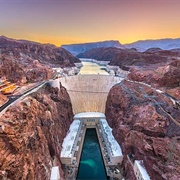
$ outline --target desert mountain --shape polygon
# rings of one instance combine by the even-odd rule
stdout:
[[[74,55],[79,55],[77,54],[82,53],[88,50],[95,49],[93,48],[109,47],[124,48],[124,46],[123,45],[119,43],[119,41],[110,40],[110,41],[94,42],[90,43],[74,44],[66,45],[62,45],[61,47],[67,50],[73,54]]]
[[[22,83],[27,82],[41,81],[52,77],[52,67],[60,67],[62,68],[67,67],[73,67],[76,63],[80,62],[80,60],[64,49],[55,46],[50,44],[42,44],[30,41],[23,40],[19,40],[11,39],[0,35],[0,77],[4,77],[8,79],[13,82],[18,82]]]
[[[175,39],[171,39],[170,38],[166,39],[152,40],[143,40],[137,41],[129,44],[125,44],[123,45],[127,48],[136,48],[137,50],[142,52],[145,51],[150,48],[160,48],[164,50],[168,50],[180,48],[180,38]]]

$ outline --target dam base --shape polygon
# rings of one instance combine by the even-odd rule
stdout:
[[[93,112],[87,112],[85,113],[79,113],[74,116],[74,120],[71,126],[67,135],[64,140],[60,158],[63,165],[64,170],[65,174],[65,178],[69,180],[76,179],[89,179],[87,178],[94,179],[119,179],[119,180],[123,179],[122,174],[121,165],[123,158],[123,156],[120,145],[117,142],[112,134],[112,130],[109,126],[103,113]],[[88,146],[86,140],[96,140],[89,145]],[[99,167],[101,168],[97,171],[100,173],[102,171],[101,175],[96,172]],[[91,175],[87,173],[92,172]],[[92,134],[93,137],[91,137],[91,132]],[[102,176],[101,178],[98,176]],[[75,139],[72,141],[70,140]]]

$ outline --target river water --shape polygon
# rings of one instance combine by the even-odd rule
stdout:
[[[105,68],[105,66],[101,66],[95,63],[91,62],[84,62],[82,61],[83,66],[80,70],[79,74],[100,74],[109,75],[106,71],[101,68]]]
[[[77,176],[77,180],[106,180],[107,178],[103,161],[102,157],[99,143],[97,135],[95,129],[87,129],[84,141],[81,157],[79,167]]]

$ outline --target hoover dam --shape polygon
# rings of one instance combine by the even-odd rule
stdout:
[[[59,86],[64,86],[69,94],[71,102],[74,115],[74,120],[70,126],[67,134],[63,141],[62,148],[60,155],[61,162],[64,166],[65,178],[69,180],[74,179],[82,180],[89,179],[103,179],[101,180],[110,179],[123,179],[123,167],[122,169],[123,154],[120,146],[114,137],[112,133],[112,129],[106,120],[105,112],[107,97],[111,87],[119,83],[126,77],[127,73],[122,71],[122,76],[107,75],[106,71],[101,71],[102,74],[99,74],[98,68],[102,67],[92,62],[87,64],[87,70],[85,65],[78,75],[72,76],[65,76],[55,80],[51,82],[51,86],[59,88]],[[146,171],[141,172],[141,165],[137,162],[140,168],[136,168],[137,174],[137,178],[149,180],[149,176]],[[92,69],[90,68],[92,63]]]
[[[85,74],[81,74],[74,76],[68,76],[62,77],[51,82],[51,86],[55,87],[64,86],[69,94],[72,105],[74,116],[74,122],[70,125],[69,130],[63,142],[62,146],[62,150],[60,154],[61,163],[64,164],[65,178],[70,180],[73,179],[119,179],[119,180],[123,179],[123,173],[122,166],[123,156],[122,151],[120,146],[114,137],[112,133],[112,129],[106,120],[105,112],[105,108],[108,94],[112,86],[113,86],[121,82],[124,78],[115,76],[113,75],[101,74],[93,72],[92,74],[88,74],[84,67],[83,71]],[[146,180],[150,177],[148,175],[145,171]]]
[[[60,83],[66,88],[70,97],[72,103],[74,114],[76,114],[82,112],[100,112],[104,113],[105,111],[105,106],[107,98],[108,93],[111,87],[116,84],[120,82],[122,80],[121,78],[110,75],[98,75],[92,74],[94,75],[86,74],[82,74],[84,75],[71,76],[65,77],[60,79]]]
[[[62,77],[51,82],[52,87],[59,87],[60,84],[65,87],[70,97],[72,105],[74,115],[74,120],[69,129],[69,132],[65,138],[63,142],[63,148],[60,156],[62,164],[64,164],[65,174],[66,179],[108,179],[116,176],[120,179],[123,179],[119,169],[122,162],[122,157],[123,157],[121,149],[119,145],[116,141],[112,134],[112,130],[109,126],[106,121],[105,112],[105,107],[108,93],[112,86],[122,81],[122,78],[110,75],[105,71],[104,72],[101,70],[102,75],[98,73],[98,65],[96,65],[94,70],[88,71],[88,66],[83,67],[83,69],[78,75],[72,76],[68,76]],[[87,174],[87,170],[91,172]],[[100,164],[102,165],[97,169]],[[90,151],[88,150],[90,147]]]

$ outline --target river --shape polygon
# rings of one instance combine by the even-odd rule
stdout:
[[[103,69],[101,68],[105,68],[105,66],[101,66],[95,63],[91,62],[86,62],[82,61],[83,66],[80,70],[79,74],[98,74],[109,75],[108,72],[107,72]]]

